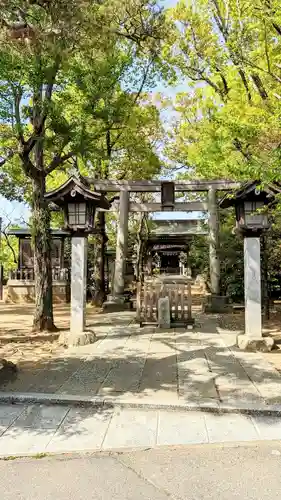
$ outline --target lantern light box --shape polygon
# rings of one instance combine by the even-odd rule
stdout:
[[[98,207],[107,210],[110,208],[110,204],[106,198],[101,193],[90,190],[88,184],[77,178],[71,177],[68,181],[58,188],[46,194],[45,197],[48,201],[53,203],[64,210],[65,224],[66,228],[74,232],[93,232],[94,228],[94,224],[95,212]]]

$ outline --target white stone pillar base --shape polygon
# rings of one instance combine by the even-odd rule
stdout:
[[[62,332],[59,337],[59,344],[60,344],[66,347],[76,347],[83,346],[95,343],[97,339],[96,334],[92,331],[88,330],[88,331],[81,332],[76,334],[75,333],[67,332]]]
[[[272,349],[274,345],[274,341],[272,337],[256,337],[258,338],[250,337],[246,334],[242,334],[237,336],[237,345],[240,349],[251,352],[270,352]]]

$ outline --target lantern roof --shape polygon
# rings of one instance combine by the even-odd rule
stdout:
[[[261,182],[257,180],[247,182],[241,185],[239,189],[231,194],[227,194],[220,200],[219,205],[223,209],[231,207],[236,205],[240,202],[249,201],[261,201],[268,204],[274,201],[276,195],[281,193],[281,183],[276,182],[261,186]]]
[[[110,208],[110,204],[103,194],[89,189],[89,184],[85,182],[79,178],[72,176],[63,184],[57,188],[45,194],[45,199],[50,202],[54,203],[59,206],[65,205],[66,203],[71,202],[78,201],[80,202],[85,200],[90,202],[96,206],[107,210]]]

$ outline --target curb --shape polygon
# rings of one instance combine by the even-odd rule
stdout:
[[[235,401],[222,402],[206,400],[201,400],[200,402],[190,401],[185,401],[174,404],[164,402],[137,401],[134,399],[121,399],[98,396],[92,396],[66,395],[42,393],[18,393],[0,392],[0,404],[35,404],[56,405],[101,408],[99,407],[111,408],[115,407],[117,408],[151,410],[184,411],[195,411],[219,413],[232,413],[269,415],[276,416],[281,416],[281,404],[251,403]]]

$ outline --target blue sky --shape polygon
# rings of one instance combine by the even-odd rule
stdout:
[[[4,198],[0,196],[0,212],[2,217],[4,221],[4,227],[6,223],[11,221],[23,225],[24,220],[28,221],[29,215],[29,211],[28,206],[15,202],[9,202]],[[189,218],[198,217],[198,214],[194,213],[188,213],[188,214],[179,212],[173,213],[166,212],[164,213],[159,213],[155,214],[155,218],[159,219],[174,218],[180,218],[184,219]],[[175,87],[174,88],[165,86],[165,85],[161,83],[153,90],[156,92],[160,92],[165,94],[171,97],[175,95],[178,91],[183,90],[183,86]],[[177,4],[177,0],[159,0],[159,4],[164,7],[167,8],[173,7]],[[167,120],[167,115],[165,117]]]

